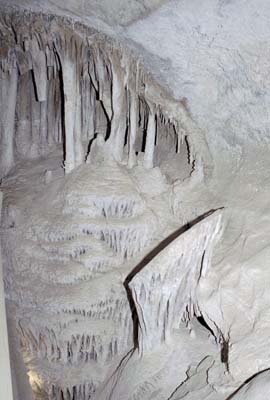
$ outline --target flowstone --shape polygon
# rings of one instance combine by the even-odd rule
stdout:
[[[268,389],[267,383],[269,364],[269,274],[266,265],[270,255],[268,240],[270,211],[268,201],[270,184],[267,146],[256,147],[256,152],[247,146],[233,148],[231,152],[210,154],[214,141],[195,123],[188,98],[173,97],[173,90],[157,81],[158,62],[152,75],[147,66],[155,64],[156,56],[149,62],[145,49],[130,40],[132,28],[112,30],[92,20],[3,7],[0,19],[0,174],[3,197],[1,241],[14,400],[199,400],[260,399],[260,388]],[[173,0],[167,7],[179,8]],[[166,3],[159,12],[166,14]],[[176,81],[177,93],[182,88]]]

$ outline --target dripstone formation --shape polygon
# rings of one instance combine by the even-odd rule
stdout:
[[[261,361],[243,369],[240,358],[243,344],[242,329],[253,336],[256,324],[266,338],[267,332],[251,298],[258,298],[256,282],[246,276],[255,276],[252,269],[239,261],[234,250],[236,245],[243,250],[248,242],[248,228],[241,221],[241,204],[225,194],[231,180],[228,168],[223,170],[225,183],[222,187],[208,147],[207,135],[194,121],[186,98],[176,100],[170,91],[151,74],[138,48],[122,38],[74,18],[27,10],[3,8],[0,17],[0,174],[3,195],[1,243],[14,396],[14,400],[200,400],[252,399],[258,396],[258,384],[267,387],[268,366],[266,354],[262,359],[263,346],[258,345],[252,354]],[[244,323],[238,323],[247,308],[251,310]],[[241,288],[238,300],[231,284]],[[229,193],[238,191],[238,180]],[[250,383],[244,381],[259,372]],[[234,309],[231,319],[227,309]],[[234,262],[238,266],[232,273]]]

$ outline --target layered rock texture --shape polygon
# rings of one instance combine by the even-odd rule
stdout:
[[[251,58],[243,57],[240,38],[233,50],[224,47],[228,25],[225,12],[234,11],[242,1],[205,3],[205,9],[196,2],[131,1],[126,4],[114,0],[115,9],[108,9],[108,2],[45,2],[42,7],[36,1],[26,1],[18,7],[1,6],[0,27],[0,176],[3,195],[1,243],[14,400],[199,400],[259,399],[268,397],[269,348],[269,214],[268,194],[270,189],[267,134],[261,142],[260,135],[267,127],[267,117],[256,125],[261,104],[254,94],[265,87],[263,57],[258,57],[258,72],[249,67]],[[266,17],[270,8],[261,0]],[[214,22],[205,27],[210,14]],[[248,3],[246,14],[254,8]],[[237,56],[221,58],[233,52]],[[259,29],[254,25],[255,38]],[[188,30],[184,18],[189,18]],[[241,77],[240,86],[235,82]]]

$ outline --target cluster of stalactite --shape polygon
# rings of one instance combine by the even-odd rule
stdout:
[[[175,101],[155,82],[150,74],[146,73],[141,62],[118,42],[81,24],[54,16],[28,13],[3,13],[0,19],[0,80],[1,84],[0,113],[0,175],[5,176],[19,159],[44,155],[59,143],[63,148],[64,169],[67,173],[85,161],[94,138],[98,134],[102,135],[108,149],[108,155],[121,162],[124,158],[130,167],[135,166],[138,153],[143,153],[143,161],[146,168],[150,168],[159,163],[160,153],[180,152],[180,146],[184,139],[189,142],[189,163],[194,162],[191,156],[194,152],[190,138],[191,121],[183,103]]]

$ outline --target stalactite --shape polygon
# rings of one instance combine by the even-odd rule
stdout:
[[[139,100],[138,96],[140,81],[140,65],[139,61],[134,62],[130,61],[127,79],[127,88],[129,117],[128,152],[128,167],[131,168],[136,164],[136,151],[135,147],[136,145],[137,133],[139,125]]]
[[[18,87],[16,107],[16,125],[15,140],[16,144],[15,148],[20,156],[24,157],[29,154],[32,141],[32,111],[31,90],[32,80],[31,73],[28,69],[23,75],[18,75]]]
[[[137,131],[138,122],[137,121],[137,112],[138,114],[137,108],[138,110],[137,103],[137,98],[136,93],[134,93],[132,89],[129,93],[130,108],[129,106],[130,112],[130,118],[129,139],[129,151],[128,164],[129,168],[132,168],[136,163],[135,146]]]
[[[131,169],[137,162],[136,153],[145,152],[145,167],[150,168],[161,159],[159,153],[167,154],[180,150],[180,138],[177,142],[176,124],[175,120],[179,122],[185,136],[190,135],[187,131],[190,122],[183,109],[183,105],[170,98],[143,68],[140,62],[119,44],[114,46],[96,33],[86,31],[85,27],[52,18],[46,18],[40,15],[34,25],[30,15],[26,15],[24,24],[17,24],[18,16],[15,14],[13,23],[8,19],[1,22],[1,29],[8,31],[9,42],[16,59],[20,75],[20,81],[26,83],[22,77],[28,74],[34,86],[31,96],[31,127],[32,143],[28,146],[32,151],[24,151],[24,157],[46,154],[54,143],[61,143],[64,135],[64,165],[67,173],[85,161],[90,148],[90,140],[97,134],[101,134],[108,143],[107,150],[109,156],[119,162],[123,162],[124,146],[128,156],[125,160]],[[14,142],[19,143],[24,123],[19,110],[27,100],[17,100],[18,116]],[[154,118],[147,104],[154,104],[156,109]],[[193,163],[194,149],[190,153],[190,163]],[[16,26],[16,36],[9,25]],[[13,145],[14,158],[17,154]],[[77,33],[77,28],[83,35]],[[18,154],[23,154],[20,148]]]
[[[0,133],[1,137],[0,146],[0,176],[5,176],[14,164],[14,150],[15,116],[16,102],[17,90],[18,72],[17,67],[15,64],[15,60],[11,60],[9,70],[0,78],[1,86],[0,111],[1,109],[0,118]]]
[[[31,142],[30,153],[32,158],[38,157],[40,152],[38,151],[40,150],[38,145],[40,137],[40,131],[41,103],[37,100],[35,92],[33,77],[33,73],[31,70],[31,85],[30,83],[31,91],[31,128],[32,138]]]
[[[88,70],[92,85],[97,93],[98,93],[99,88],[98,84],[98,80],[96,68],[95,63],[95,55],[97,50],[93,47],[92,46],[90,53],[88,64]]]
[[[155,148],[156,128],[156,119],[155,106],[153,105],[149,105],[149,112],[148,117],[147,132],[145,148],[144,160],[144,164],[145,168],[150,169],[148,168],[153,168],[154,164],[154,152]]]
[[[189,134],[179,112],[177,104],[153,82],[135,57],[118,43],[73,21],[50,16],[25,16],[25,24],[15,18],[9,33],[16,36],[16,60],[18,69],[9,61],[9,78],[6,71],[1,79],[6,90],[10,116],[2,112],[0,119],[7,126],[11,121],[16,108],[16,128],[9,137],[1,125],[1,143],[7,139],[10,150],[9,169],[18,160],[43,155],[51,149],[56,150],[51,156],[58,157],[58,143],[65,143],[65,169],[68,174],[87,159],[92,165],[81,166],[64,180],[51,183],[52,172],[48,170],[40,175],[48,187],[48,197],[53,196],[54,188],[60,188],[56,199],[48,205],[45,201],[30,209],[31,222],[25,221],[22,231],[9,228],[9,238],[17,237],[14,261],[15,280],[19,277],[17,291],[10,294],[16,301],[22,346],[29,361],[29,369],[33,368],[33,385],[35,392],[44,391],[49,399],[88,399],[104,377],[97,376],[88,384],[88,377],[100,372],[104,375],[115,360],[120,360],[132,347],[132,321],[129,300],[122,281],[128,269],[137,264],[153,245],[159,246],[163,233],[156,229],[161,207],[166,201],[167,192],[156,201],[156,194],[149,200],[147,189],[142,197],[139,192],[148,180],[158,187],[162,176],[162,186],[167,187],[163,166],[156,157],[159,150],[165,157],[180,150],[180,141]],[[134,297],[141,326],[145,315],[147,328],[139,338],[141,355],[145,349],[167,342],[173,327],[172,309],[176,321],[184,306],[187,317],[193,312],[195,300],[189,284],[194,277],[198,278],[198,261],[202,248],[196,247],[194,234],[187,243],[181,238],[176,257],[174,251],[165,253],[161,263],[154,261],[137,273],[129,287]],[[16,79],[11,81],[11,74],[19,73],[18,95],[15,102]],[[37,275],[43,290],[30,286],[35,280]],[[150,296],[153,292],[160,301],[152,304]],[[180,247],[186,250],[184,262],[179,252]],[[152,168],[157,165],[162,166],[144,174],[144,168]],[[189,145],[189,162],[195,153]],[[149,319],[146,308],[147,302],[151,303]],[[89,375],[81,381],[81,374],[86,370]],[[138,168],[128,171],[125,164],[132,168],[138,163]],[[162,269],[161,275],[154,270],[156,265]],[[151,324],[157,315],[158,327]],[[107,162],[109,157],[122,163]],[[182,296],[177,298],[176,283]],[[195,250],[194,255],[190,253],[191,242]],[[207,240],[207,231],[200,243]],[[39,163],[39,169],[45,166],[43,161]],[[1,112],[5,104],[1,98]],[[25,148],[19,148],[21,143],[26,143]],[[8,116],[8,124],[4,120]]]
[[[24,50],[17,45],[15,49],[16,53],[17,63],[20,75],[23,75],[27,73],[31,68],[32,70],[32,62],[31,53],[28,51]]]
[[[124,70],[126,66],[123,59],[121,64],[116,58],[118,54],[115,54],[112,61],[112,104],[113,112],[111,124],[111,131],[109,140],[111,144],[111,150],[113,155],[116,160],[120,162],[122,161],[124,144],[126,128],[126,104],[125,85],[124,78],[125,72]]]
[[[74,133],[76,117],[76,89],[77,83],[76,64],[68,57],[64,56],[62,59],[63,88],[64,94],[64,110],[65,132],[65,170],[68,174],[75,166],[74,141]]]
[[[37,98],[38,102],[45,102],[47,99],[47,64],[45,51],[41,50],[38,43],[37,39],[34,35],[31,42],[31,50],[33,70],[33,73]]]
[[[87,70],[84,70],[81,84],[82,102],[82,139],[84,143],[85,149],[85,154],[87,154],[88,147],[89,141],[94,135],[94,107],[95,105],[93,101],[93,95],[92,93],[94,89],[92,85],[91,86],[91,81]]]
[[[138,101],[138,120],[137,133],[135,143],[135,152],[137,153],[144,152],[145,148],[145,138],[146,134],[148,113],[146,104],[143,97],[139,96]]]
[[[49,145],[55,143],[62,143],[62,117],[61,112],[62,104],[60,82],[59,75],[54,76],[54,74],[48,82],[48,94],[47,111],[48,119],[47,117],[48,129],[48,141]]]
[[[96,74],[98,81],[98,92],[99,100],[102,101],[105,111],[109,120],[113,119],[112,118],[112,98],[111,87],[112,75],[111,66],[108,60],[106,62],[104,53],[103,55],[100,48],[96,56]]]
[[[76,100],[75,117],[74,138],[75,163],[75,167],[83,163],[84,153],[82,141],[82,94],[80,88],[81,90],[80,80],[77,75],[76,84]]]
[[[177,153],[179,154],[181,150],[182,138],[182,132],[180,128],[178,123],[176,121],[174,128],[175,126],[175,131],[177,135]]]
[[[43,146],[47,144],[48,142],[48,106],[47,97],[46,100],[42,101],[40,104],[40,142]]]
[[[105,114],[103,105],[101,101],[97,100],[95,100],[95,116],[94,133],[96,134],[100,134],[105,138],[107,134],[108,124],[108,120],[106,114]]]
[[[94,137],[96,122],[96,101],[97,103],[96,97],[96,93],[94,88],[91,84],[90,87],[90,109],[88,110],[89,116],[89,124],[87,136],[88,140],[92,139],[93,135]]]

